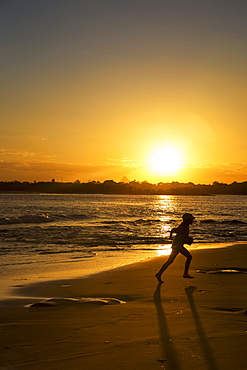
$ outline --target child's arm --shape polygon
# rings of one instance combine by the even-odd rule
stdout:
[[[180,224],[177,228],[173,228],[170,233],[170,239],[172,239],[172,234],[175,233],[183,235],[186,237],[189,235],[189,230],[188,226],[186,226],[182,224]]]
[[[178,228],[173,228],[172,230],[171,228],[170,235],[170,239],[172,239],[172,237],[173,233],[177,233]]]

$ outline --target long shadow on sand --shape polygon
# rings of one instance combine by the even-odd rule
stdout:
[[[160,335],[162,347],[162,354],[164,358],[165,365],[165,369],[168,370],[180,370],[180,366],[178,360],[178,358],[174,349],[171,339],[171,337],[167,323],[166,316],[163,309],[162,305],[161,296],[161,283],[159,283],[153,296],[154,301],[157,311],[158,319],[159,323]]]
[[[168,326],[165,312],[162,305],[161,294],[161,288],[162,284],[160,282],[157,287],[153,296],[155,306],[156,306],[159,325],[160,334],[162,349],[162,354],[164,358],[165,366],[166,370],[180,370],[180,366],[178,358],[178,354],[176,354],[173,344],[170,332]],[[193,292],[198,288],[191,286],[184,289],[187,296],[193,317],[198,336],[204,356],[205,360],[205,366],[210,370],[216,370],[218,369],[209,346],[207,338],[200,319],[193,297]]]
[[[200,319],[194,300],[193,295],[193,293],[197,288],[193,286],[190,286],[184,289],[187,296],[193,317],[200,342],[204,355],[206,362],[206,364],[209,370],[217,370],[217,366],[213,357],[212,352],[209,346],[207,338]]]

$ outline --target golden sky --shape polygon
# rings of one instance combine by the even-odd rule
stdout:
[[[136,181],[165,182],[176,181],[201,183],[247,181],[247,124],[247,2],[243,0],[230,1],[176,0],[103,0],[10,0],[0,2],[0,44],[2,52],[1,64],[0,157],[0,181],[18,180],[23,181],[48,181],[54,178],[58,181],[120,180],[124,176]]]

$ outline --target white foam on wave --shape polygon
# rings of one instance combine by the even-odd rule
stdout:
[[[43,213],[44,214],[24,215],[15,217],[11,217],[1,218],[0,221],[0,225],[14,224],[29,223],[37,223],[52,222],[55,220],[52,218],[47,214]]]

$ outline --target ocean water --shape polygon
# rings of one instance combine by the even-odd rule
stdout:
[[[191,234],[194,238],[194,247],[206,243],[231,243],[247,240],[247,196],[222,195],[212,196],[193,196],[95,195],[73,194],[9,194],[0,194],[1,207],[0,212],[0,262],[1,276],[15,275],[20,277],[25,275],[25,271],[35,273],[38,266],[40,276],[46,276],[49,269],[54,271],[59,265],[64,264],[64,271],[80,270],[80,274],[85,274],[89,268],[104,269],[104,267],[113,267],[140,259],[157,255],[162,251],[168,250],[170,246],[169,233],[171,228],[181,222],[181,215],[185,212],[191,212],[196,218],[191,230]]]

